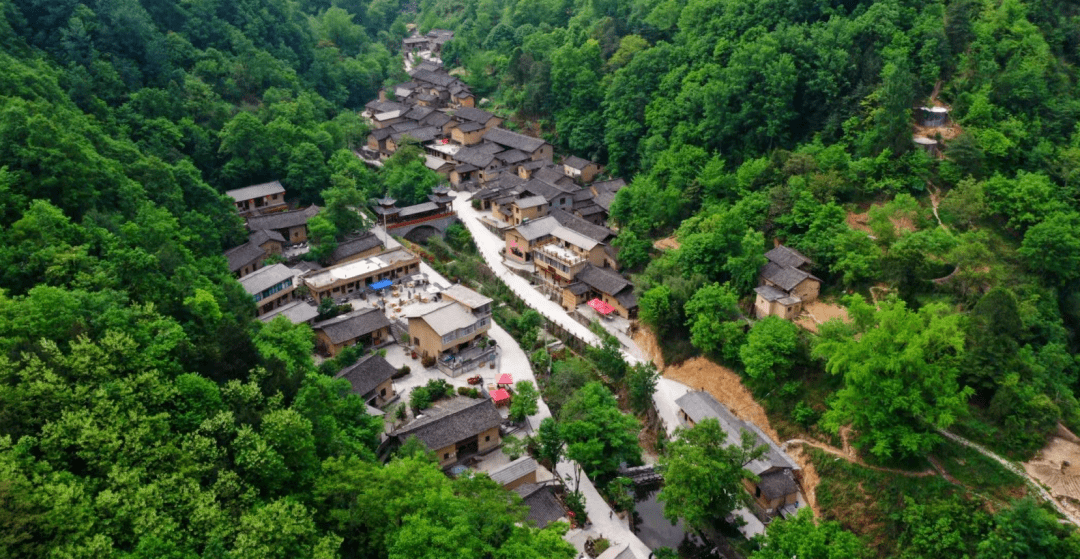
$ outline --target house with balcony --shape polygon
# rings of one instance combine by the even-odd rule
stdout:
[[[294,292],[299,283],[300,272],[279,263],[254,271],[238,280],[247,293],[253,297],[257,307],[256,316],[261,316],[281,306],[294,301]]]
[[[615,263],[603,243],[560,225],[551,230],[551,241],[540,245],[533,249],[533,260],[542,290],[557,297],[562,297],[564,288],[575,281],[575,277],[588,264],[598,267],[613,267]]]
[[[424,357],[434,357],[440,369],[454,377],[494,358],[495,347],[476,343],[484,338],[491,325],[491,300],[478,294],[466,295],[459,293],[442,295],[442,301],[410,305],[402,309],[402,314],[407,320],[411,347]],[[472,303],[462,303],[454,299],[455,295]]]
[[[270,182],[227,191],[226,195],[233,199],[236,207],[241,216],[247,216],[283,210],[287,208],[284,198],[285,190],[279,181]]]
[[[548,216],[525,222],[506,230],[505,235],[505,258],[521,264],[532,264],[534,248],[551,241],[551,231],[560,226],[559,222],[552,216]]]

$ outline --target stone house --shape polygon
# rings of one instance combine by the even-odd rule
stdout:
[[[584,304],[593,299],[598,299],[613,309],[615,313],[624,318],[629,319],[636,318],[638,310],[637,300],[632,283],[621,275],[610,268],[603,268],[587,263],[574,277],[574,281],[563,288],[562,297],[562,305],[568,311],[572,311],[580,305]]]
[[[464,458],[479,453],[485,453],[495,449],[501,444],[499,427],[503,421],[496,407],[489,398],[474,399],[458,396],[426,410],[410,423],[390,433],[391,445],[400,445],[407,439],[414,436],[429,449],[435,453],[441,467],[447,467]]]
[[[786,319],[794,318],[800,314],[804,305],[817,299],[822,281],[808,272],[812,264],[811,260],[793,249],[780,245],[764,254],[768,260],[760,273],[760,285],[756,289],[755,312],[758,317],[775,316]]]
[[[273,231],[281,235],[285,244],[298,244],[306,241],[308,236],[308,220],[318,214],[322,210],[318,206],[312,205],[306,208],[298,210],[277,212],[269,215],[255,216],[247,218],[247,226],[249,230],[254,231],[260,230]]]
[[[599,171],[599,165],[595,163],[576,156],[571,156],[564,159],[562,163],[565,175],[580,183],[591,183]]]
[[[554,217],[549,216],[533,220],[508,229],[505,233],[505,254],[507,258],[523,264],[531,263],[533,259],[532,252],[538,246],[551,240],[551,231],[560,225]]]
[[[345,368],[335,375],[335,379],[343,378],[349,381],[352,387],[351,392],[361,397],[367,404],[377,407],[383,406],[396,395],[392,381],[393,375],[397,373],[396,369],[382,357],[373,353],[360,359],[354,364]]]
[[[505,149],[517,149],[528,155],[532,161],[542,160],[551,162],[553,154],[553,147],[544,140],[523,135],[501,128],[492,128],[483,135],[484,140],[501,146]]]
[[[233,199],[236,207],[241,216],[246,216],[282,210],[287,207],[284,198],[285,190],[279,181],[270,182],[227,191],[226,195]]]
[[[312,328],[316,335],[316,349],[321,353],[331,357],[335,356],[348,346],[361,345],[365,347],[377,347],[389,339],[390,335],[390,323],[381,309],[373,308],[364,308],[313,324]]]

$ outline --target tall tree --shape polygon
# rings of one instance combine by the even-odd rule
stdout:
[[[674,439],[667,444],[664,455],[658,458],[665,482],[657,498],[664,503],[664,516],[673,522],[680,518],[693,528],[705,528],[724,518],[740,505],[746,495],[741,480],[754,478],[753,474],[745,469],[745,465],[767,452],[767,446],[756,446],[756,437],[744,430],[742,440],[735,444],[728,444],[727,437],[716,419],[708,418],[688,429],[680,428]]]
[[[850,421],[858,433],[858,444],[880,458],[922,456],[941,439],[934,430],[949,427],[966,409],[966,403],[973,390],[959,383],[960,368],[964,355],[964,336],[959,315],[951,313],[945,304],[929,304],[916,311],[909,310],[904,302],[893,296],[880,302],[876,308],[856,294],[846,299],[853,321],[850,326],[833,322],[823,325],[821,335],[813,351],[815,356],[825,359],[826,371],[843,377],[844,387],[837,394],[824,418],[825,424],[834,431]]]

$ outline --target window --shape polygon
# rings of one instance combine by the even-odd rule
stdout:
[[[381,388],[380,395],[381,397],[385,397],[386,395],[386,390],[384,387],[382,390]]]
[[[490,435],[486,436],[485,437],[485,442],[489,442],[490,440]]]
[[[443,458],[445,459],[449,459],[449,453],[444,453],[444,454]]]

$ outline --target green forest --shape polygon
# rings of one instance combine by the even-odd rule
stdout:
[[[939,432],[945,428],[1015,460],[1030,460],[1059,426],[1080,429],[1080,338],[1080,91],[1076,67],[1080,43],[1080,6],[1074,2],[951,0],[944,1],[598,0],[424,0],[417,20],[421,29],[449,28],[457,35],[442,51],[445,64],[467,70],[466,81],[517,126],[535,131],[565,152],[602,162],[609,174],[629,181],[610,209],[620,261],[633,270],[643,321],[654,331],[669,363],[702,354],[739,372],[784,436],[808,433],[838,444],[841,428],[851,426],[855,448],[873,465],[915,470],[930,466],[927,456],[967,463]],[[980,508],[986,496],[944,485],[929,490],[902,484],[860,496],[875,503],[870,512],[848,508],[869,471],[830,467],[836,478],[824,482],[826,516],[861,534],[880,556],[1075,556],[1080,537],[1053,527],[1052,515],[1004,493],[1018,478],[985,473],[997,496]],[[824,297],[846,307],[850,321],[824,323],[815,335],[777,318],[747,321],[763,253],[779,241],[810,257]],[[922,105],[948,107],[949,133],[931,132],[940,149],[928,152],[912,142]],[[958,526],[948,516],[978,510],[970,525]],[[657,250],[652,241],[671,236],[677,249]],[[1036,528],[1026,535],[1009,533],[1016,521]]]
[[[437,181],[412,149],[403,149],[377,174],[353,155],[369,130],[358,113],[382,86],[406,80],[399,48],[411,25],[456,31],[442,58],[511,126],[542,135],[565,153],[593,159],[628,182],[611,207],[620,259],[634,272],[643,322],[663,341],[668,362],[702,354],[739,372],[783,435],[808,434],[837,444],[846,426],[870,470],[813,451],[823,523],[802,516],[776,525],[754,557],[1080,557],[1080,535],[1009,472],[940,435],[945,428],[1015,460],[1031,459],[1060,425],[1080,430],[1080,84],[1080,3],[1042,0],[420,0],[114,0],[0,0],[0,231],[0,374],[0,558],[573,558],[562,523],[540,530],[526,526],[521,499],[484,477],[448,479],[424,451],[408,446],[385,464],[375,456],[383,421],[365,414],[363,402],[313,364],[311,329],[254,320],[254,303],[230,274],[222,252],[247,238],[225,190],[280,179],[293,198],[327,208],[311,225],[316,257],[356,226],[350,207],[382,194],[419,201]],[[746,320],[758,272],[775,240],[809,255],[825,296],[846,306],[850,321],[824,323],[815,335],[779,319]],[[592,415],[615,409],[610,393],[581,381],[575,399],[546,388],[578,423],[567,451],[588,455]],[[911,142],[919,105],[947,105],[953,126],[940,157]],[[956,481],[888,474],[925,469],[930,455],[946,465]],[[600,451],[592,470],[603,473],[619,466]],[[671,236],[679,248],[660,251],[652,241]],[[708,514],[688,507],[677,517],[698,519]],[[701,449],[701,460],[727,460]]]
[[[392,187],[409,188],[425,179],[408,159],[378,178],[351,153],[368,131],[357,112],[387,78],[402,73],[399,50],[408,16],[398,2],[296,2],[292,0],[61,2],[3,0],[0,21],[0,224],[5,240],[0,259],[0,557],[267,558],[572,557],[560,523],[543,531],[525,526],[521,499],[486,478],[449,479],[424,451],[405,451],[384,465],[375,456],[383,420],[370,416],[346,380],[333,380],[312,365],[312,331],[281,319],[267,324],[254,320],[254,301],[231,276],[222,252],[247,238],[226,189],[279,178],[300,201],[326,204],[329,226],[336,226],[334,209]]]

